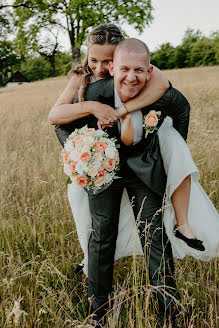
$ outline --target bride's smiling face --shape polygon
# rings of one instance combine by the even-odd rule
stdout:
[[[109,64],[113,59],[113,57],[114,51],[116,47],[115,45],[107,44],[107,43],[103,45],[95,44],[90,45],[88,51],[88,65],[92,71],[95,76],[99,79],[103,79],[110,76],[109,73]]]

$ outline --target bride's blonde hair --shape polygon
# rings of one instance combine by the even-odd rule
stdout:
[[[93,29],[89,34],[86,39],[86,44],[88,47],[93,44],[97,44],[101,45],[108,44],[113,45],[117,45],[120,41],[124,40],[124,37],[121,31],[115,24],[110,23],[108,24],[102,24]],[[82,74],[80,87],[78,93],[78,100],[79,102],[84,101],[84,96],[85,90],[87,86],[91,81],[91,77],[93,76],[93,71],[89,68],[88,63],[88,50],[84,59],[81,64],[77,65],[74,69],[70,71],[70,73],[77,74]]]

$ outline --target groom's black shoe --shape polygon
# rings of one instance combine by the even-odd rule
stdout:
[[[94,315],[92,322],[93,326],[91,327],[99,328],[103,328],[105,326],[106,322],[106,321],[105,317],[101,317]]]
[[[96,321],[93,320],[92,322],[89,322],[89,327],[96,328],[103,328],[104,326],[100,323]]]
[[[174,229],[174,233],[176,237],[184,241],[188,246],[200,251],[204,251],[205,249],[205,248],[202,241],[198,239],[194,238],[189,238],[185,237],[182,233],[181,234],[175,225]]]

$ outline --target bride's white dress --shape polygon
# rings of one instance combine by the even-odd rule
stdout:
[[[215,208],[207,195],[198,182],[199,178],[199,172],[192,159],[190,151],[186,143],[179,133],[173,128],[171,118],[167,117],[160,128],[158,134],[161,152],[167,177],[165,208],[163,218],[166,232],[170,240],[174,257],[181,258],[190,255],[198,259],[206,261],[219,256],[219,216]],[[188,220],[191,227],[198,239],[202,240],[205,247],[205,251],[201,252],[187,246],[185,242],[175,237],[173,231],[176,221],[174,211],[171,200],[171,197],[174,191],[189,174],[191,174],[191,189]],[[120,209],[120,213],[118,235],[115,256],[115,260],[119,259],[125,256],[138,255],[143,255],[142,249],[135,222],[133,211],[126,190],[124,190]],[[70,184],[68,187],[68,196],[76,226],[78,236],[81,247],[84,253],[84,272],[87,276],[88,252],[88,244],[92,223],[89,206],[88,196],[83,188]]]

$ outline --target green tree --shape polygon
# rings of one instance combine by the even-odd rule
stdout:
[[[216,56],[215,54],[216,59],[216,63],[219,64],[219,31],[215,31],[217,32],[212,33],[211,37],[213,38],[215,50],[216,50]]]
[[[175,48],[168,43],[161,45],[159,49],[152,53],[151,59],[152,63],[162,69],[173,68],[191,67],[196,66],[205,65],[214,65],[219,64],[219,31],[213,33],[208,37],[203,36],[203,34],[198,30],[187,29],[185,33],[181,44]]]
[[[51,71],[50,65],[49,64],[43,57],[38,55],[39,56],[34,57],[34,58],[31,56],[27,56],[25,62],[22,63],[20,67],[20,69],[25,76],[31,81],[40,80],[50,77]]]
[[[204,37],[203,38],[196,41],[192,46],[190,57],[190,60],[191,66],[199,66],[204,65],[202,66],[214,65],[217,63],[216,56],[216,49],[214,43],[214,41],[208,38]]]
[[[2,42],[0,39],[0,76],[1,74],[0,83],[1,85],[4,84],[7,74],[8,71],[12,71],[18,68],[20,65],[23,59],[23,57],[18,54],[17,55],[15,44],[14,46],[13,42],[4,40]]]
[[[8,19],[2,14],[0,14],[0,39],[5,39],[8,32],[9,32],[10,28],[10,24]]]
[[[56,57],[56,69],[57,75],[61,75],[64,76],[68,74],[71,69],[71,64],[72,66],[71,59],[72,61],[71,54],[65,53],[59,53]]]
[[[183,54],[183,59],[184,63],[183,66],[180,66],[181,67],[191,67],[193,66],[191,62],[191,53],[193,44],[194,44],[203,37],[203,36],[200,30],[195,30],[188,28],[185,33],[183,38],[182,43],[180,47],[177,52],[178,54],[178,58],[176,54],[176,61],[180,60],[179,59],[179,52],[181,51]],[[181,64],[182,65],[182,61]]]
[[[32,55],[28,55],[25,60],[20,66],[20,69],[25,76],[31,81],[40,80],[50,77],[51,77],[51,67],[49,61],[45,59],[45,57],[40,55],[36,55],[33,57]],[[71,54],[64,53],[58,52],[55,58],[56,75],[67,75],[71,68]]]
[[[152,64],[153,64],[161,69],[175,68],[174,67],[174,56],[175,50],[173,46],[169,43],[164,43],[166,44],[162,44],[159,49],[151,54],[151,60]]]
[[[187,47],[183,45],[180,45],[175,48],[174,59],[175,67],[179,68],[183,68],[184,67],[187,65],[188,55],[188,51]]]
[[[7,40],[5,39],[9,36],[7,35],[12,32],[12,17],[11,10],[2,9],[0,12],[0,40]]]
[[[21,48],[29,44],[33,46],[42,31],[46,28],[61,29],[68,34],[70,42],[73,62],[78,62],[80,57],[80,48],[83,41],[89,28],[105,22],[116,22],[120,24],[126,22],[135,27],[141,33],[144,27],[148,25],[152,20],[152,9],[151,0],[101,0],[37,0],[14,0],[12,6],[14,9],[18,31],[17,38],[20,42]],[[0,9],[11,7],[7,4],[0,6]]]
[[[51,70],[51,76],[54,77],[56,76],[56,57],[60,52],[58,40],[58,32],[57,35],[55,35],[51,32],[50,31],[50,36],[48,36],[45,38],[44,38],[43,42],[37,44],[36,49],[37,52],[50,64]],[[52,37],[51,36],[52,33]]]

